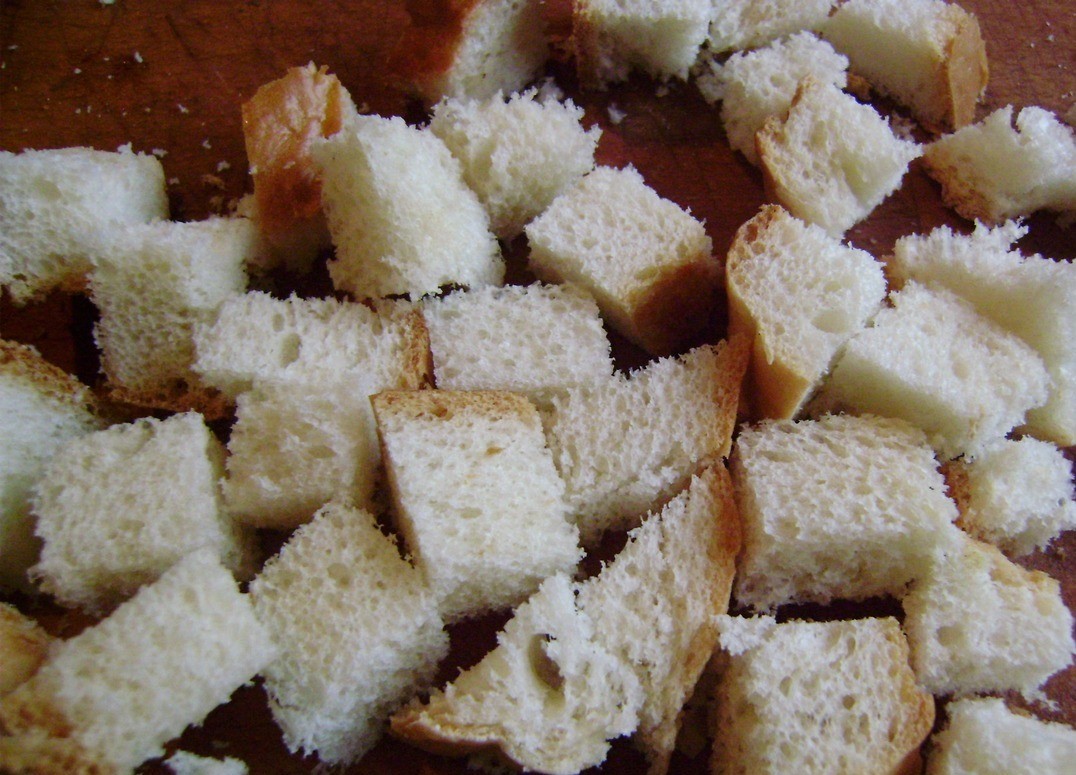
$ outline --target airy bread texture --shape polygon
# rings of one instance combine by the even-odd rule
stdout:
[[[889,296],[892,305],[879,312],[872,324],[849,340],[824,389],[824,401],[862,413],[871,413],[902,418],[923,429],[944,459],[979,452],[1023,423],[1029,409],[1045,404],[1051,380],[1040,357],[1020,339],[976,312],[970,303],[943,289],[934,289],[911,282]]]
[[[844,774],[920,772],[919,746],[931,731],[935,713],[933,698],[919,687],[909,665],[909,646],[896,619],[890,617],[828,622],[777,621],[770,617],[743,619],[725,616],[720,621],[724,664],[715,695],[714,744],[710,768],[719,775],[762,775],[784,773]]]
[[[594,155],[602,131],[596,125],[587,130],[582,126],[583,110],[570,101],[560,102],[531,89],[505,97],[499,93],[485,100],[465,99],[447,99],[434,106],[429,129],[445,143],[462,165],[464,180],[477,194],[489,215],[492,231],[499,239],[511,239],[521,234],[526,224],[546,209],[556,196],[569,189],[594,167]]]
[[[821,82],[809,76],[802,80],[786,116],[770,116],[756,135],[756,147],[767,191],[793,214],[805,221],[818,224],[836,238],[865,218],[900,185],[909,164],[921,154],[922,148],[914,142],[897,137],[886,119],[871,106],[860,102],[831,83]]]
[[[333,286],[358,298],[378,298],[393,295],[409,295],[413,298],[439,293],[442,287],[453,284],[466,286],[499,285],[503,281],[504,265],[496,239],[490,231],[489,218],[477,196],[465,183],[461,166],[441,140],[429,130],[411,127],[401,117],[358,116],[332,137],[313,143],[311,152],[322,178],[322,197],[337,256],[328,263]]]
[[[22,304],[40,297],[52,289],[80,290],[91,267],[91,251],[97,239],[122,226],[148,222],[169,217],[163,168],[155,156],[132,152],[128,146],[113,152],[77,147],[51,150],[28,150],[21,153],[0,152],[0,286],[6,287],[15,303]]]
[[[993,112],[977,123],[965,126],[926,145],[923,156],[924,166],[929,175],[941,184],[943,200],[968,220],[976,219],[994,225],[1042,210],[1070,213],[1076,210],[1076,136],[1073,128],[1065,125],[1053,113],[1036,106],[1025,107],[1014,117],[1013,106],[1006,106]]]
[[[394,517],[408,549],[430,582],[445,620],[450,621],[514,606],[531,594],[546,576],[573,569],[580,558],[577,529],[568,518],[563,483],[553,463],[536,408],[524,397],[506,391],[387,391],[372,397]]]
[[[701,461],[728,456],[737,416],[738,400],[751,344],[741,336],[714,346],[699,347],[680,357],[660,359],[627,376],[619,373],[612,379],[555,396],[543,419],[553,458],[564,481],[567,505],[585,546],[593,546],[607,530],[633,528],[646,512],[681,489]]]
[[[1062,599],[1058,582],[1044,573],[1026,570],[1007,559],[996,547],[964,536],[956,548],[937,561],[928,574],[922,575],[902,601],[905,613],[904,625],[912,650],[912,663],[921,684],[934,694],[962,697],[970,694],[1016,690],[1029,699],[1041,698],[1040,686],[1053,674],[1069,666],[1076,649],[1073,637],[1073,617]]]
[[[1027,233],[1027,227],[1012,220],[992,229],[979,222],[971,234],[959,234],[944,225],[924,235],[908,235],[895,241],[892,256],[886,259],[889,276],[899,285],[911,280],[927,285],[946,288],[973,303],[977,311],[1023,339],[1043,358],[1051,379],[1049,397],[1044,405],[1029,410],[1025,427],[1039,437],[1064,445],[1076,445],[1076,266],[1070,261],[1057,261],[1037,255],[1026,256],[1012,246]]]
[[[359,760],[380,738],[389,713],[432,682],[438,664],[448,651],[448,639],[437,611],[437,602],[421,572],[400,556],[394,541],[380,531],[372,514],[336,500],[322,508],[309,523],[297,530],[251,584],[251,596],[258,619],[266,626],[281,654],[263,672],[272,710],[289,750],[316,755],[325,764],[345,764]]]
[[[927,775],[993,775],[1000,772],[1009,775],[1041,775],[1045,773],[1064,773],[1076,759],[1076,730],[1065,724],[1045,721],[1010,710],[1001,698],[964,698],[946,705],[947,725],[932,738],[926,771]]]
[[[13,605],[6,603],[0,603],[0,698],[8,694],[35,674],[46,658],[52,638],[34,619],[22,613]]]
[[[176,414],[162,421],[147,417],[71,439],[52,457],[36,485],[33,500],[37,534],[44,542],[39,563],[31,569],[31,575],[41,581],[41,588],[65,604],[99,612],[135,593],[139,587],[156,579],[183,556],[206,547],[235,573],[248,574],[252,561],[253,542],[221,508],[219,480],[223,472],[223,449],[197,413]]]
[[[530,247],[529,268],[543,281],[576,283],[594,296],[609,326],[654,355],[669,355],[688,347],[709,330],[721,283],[719,263],[712,254],[712,244],[703,224],[676,204],[659,196],[633,167],[617,168],[599,166],[570,190],[556,198],[547,210],[525,228]]]
[[[820,29],[838,0],[714,0],[706,45],[711,54],[720,54],[742,50],[759,48],[779,38],[802,31]]]
[[[886,295],[886,282],[882,267],[869,253],[841,243],[820,227],[800,221],[778,206],[768,205],[737,231],[726,260],[726,284],[729,300],[730,331],[753,341],[747,396],[753,416],[781,419],[795,417],[825,376],[841,347],[877,313]]]
[[[974,121],[977,105],[986,88],[989,74],[985,45],[976,18],[958,5],[940,0],[849,0],[841,4],[821,28],[822,35],[849,58],[853,71],[867,79],[872,86],[908,107],[921,124],[937,132],[958,128]]]
[[[53,644],[47,661],[32,678],[0,701],[0,730],[10,736],[0,748],[0,770],[43,773],[128,772],[146,759],[164,754],[163,745],[180,734],[189,724],[196,724],[270,663],[277,653],[265,628],[259,623],[246,596],[241,594],[231,574],[220,565],[212,549],[193,551],[105,619],[72,638]]]
[[[829,83],[841,90],[847,86],[848,59],[834,50],[832,46],[812,33],[804,31],[787,38],[775,40],[763,48],[735,53],[726,60],[710,59],[708,66],[696,80],[696,84],[705,99],[712,104],[719,102],[722,121],[730,147],[739,151],[755,166],[759,164],[755,135],[770,116],[782,116],[789,110],[801,80],[809,76],[821,83]]]
[[[68,440],[98,429],[102,422],[97,418],[96,403],[88,388],[71,375],[45,360],[36,349],[30,346],[0,339],[0,452],[0,588],[29,590],[31,586],[26,571],[37,561],[40,547],[34,532],[34,521],[30,507],[32,489],[52,455]]]
[[[830,415],[813,421],[769,421],[741,429],[731,461],[738,506],[744,526],[744,548],[739,561],[735,592],[738,602],[766,612],[786,603],[860,600],[882,595],[901,596],[910,582],[930,571],[934,558],[955,540],[956,505],[948,498],[938,463],[922,432],[901,421],[869,416]]]
[[[555,393],[612,378],[614,370],[610,343],[593,297],[571,284],[551,285],[538,283],[526,286],[491,287],[449,294],[425,301],[422,310],[428,329],[436,387],[449,390],[506,390],[522,393],[541,406]]]
[[[174,775],[247,775],[249,770],[245,762],[233,757],[225,757],[221,759],[203,756],[184,751],[175,751],[164,763]]]

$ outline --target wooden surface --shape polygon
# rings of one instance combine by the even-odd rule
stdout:
[[[385,65],[408,20],[403,2],[286,0],[144,2],[120,0],[108,5],[92,0],[3,0],[0,4],[0,150],[86,145],[109,150],[126,143],[162,156],[174,219],[192,220],[227,211],[232,201],[250,190],[240,123],[240,105],[263,83],[279,77],[287,67],[315,61],[338,75],[357,103],[382,114],[399,113],[420,121],[422,114],[394,85]],[[634,164],[653,188],[704,219],[718,254],[724,254],[735,230],[763,201],[760,173],[727,148],[715,109],[705,104],[691,85],[674,84],[663,90],[642,77],[606,93],[580,94],[569,63],[551,63],[550,74],[586,111],[585,122],[603,126],[597,161],[611,165]],[[962,5],[978,15],[987,42],[992,78],[980,115],[1003,105],[1038,105],[1064,114],[1076,100],[1076,5],[1070,0],[966,0]],[[211,715],[203,728],[184,735],[182,745],[205,754],[242,756],[257,773],[307,772],[315,765],[285,753],[258,687],[250,687]],[[86,326],[92,313],[84,300],[57,295],[20,310],[0,301],[0,335],[35,344],[51,360],[93,382],[97,362],[87,348]],[[852,243],[882,257],[897,237],[946,223],[968,227],[940,204],[937,187],[914,166],[900,191],[848,235]],[[388,739],[349,772],[463,772],[462,764],[419,753]],[[1076,230],[1060,228],[1051,216],[1035,216],[1023,249],[1061,259],[1076,258]],[[1061,579],[1066,602],[1076,610],[1076,539],[1070,534],[1047,553],[1035,555],[1026,562]],[[443,677],[476,660],[492,641],[500,619],[463,626],[453,632],[454,653]],[[1048,684],[1055,709],[1034,708],[1039,715],[1076,725],[1076,671],[1070,668]],[[642,761],[626,744],[616,744],[604,772],[639,772]],[[565,0],[556,0],[548,9],[555,30],[563,30]],[[54,628],[75,627],[68,617],[46,618]],[[697,771],[699,764],[676,760],[676,771]]]

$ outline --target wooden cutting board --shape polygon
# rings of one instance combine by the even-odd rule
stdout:
[[[109,150],[124,144],[159,155],[165,170],[173,218],[188,221],[227,211],[250,187],[240,121],[240,105],[261,85],[310,60],[337,74],[357,102],[371,111],[422,120],[422,114],[391,82],[386,67],[390,52],[409,22],[403,1],[274,0],[161,2],[76,0],[5,0],[0,6],[0,150],[84,145]],[[551,62],[550,75],[586,112],[585,122],[603,127],[598,163],[635,166],[654,189],[703,218],[718,254],[724,255],[735,231],[764,201],[760,173],[727,147],[716,110],[704,102],[691,84],[658,85],[642,77],[602,93],[580,93],[569,62]],[[987,42],[992,78],[980,115],[1005,105],[1039,105],[1063,115],[1076,101],[1076,6],[1069,0],[964,0],[963,6],[978,16]],[[253,773],[309,772],[315,763],[286,754],[258,688],[250,686],[181,739],[183,747],[206,754],[239,756],[249,762]],[[22,309],[0,300],[0,336],[37,345],[46,357],[90,382],[96,377],[96,358],[86,353],[88,316],[85,301],[59,294]],[[897,237],[942,225],[969,226],[941,205],[937,186],[914,165],[900,190],[847,235],[852,243],[882,257]],[[463,773],[461,763],[426,755],[387,739],[349,773]],[[1062,229],[1052,216],[1034,216],[1022,249],[1060,259],[1076,259],[1076,228]],[[1076,611],[1076,535],[1069,534],[1047,552],[1034,555],[1024,563],[1060,578],[1067,604]],[[478,659],[492,641],[503,618],[461,625],[453,631],[454,652],[443,678]],[[1070,668],[1047,684],[1056,708],[1032,708],[1037,715],[1076,725],[1076,669]],[[641,772],[644,764],[627,744],[616,744],[603,772]],[[567,31],[569,0],[551,0],[546,8],[554,33]],[[68,632],[80,626],[79,618],[42,609],[37,611],[52,628]],[[622,364],[642,362],[638,353],[618,345]],[[674,771],[698,772],[699,761],[676,760]]]

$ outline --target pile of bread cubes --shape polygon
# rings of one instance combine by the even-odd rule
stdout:
[[[1076,212],[1076,137],[1053,113],[1033,107],[973,119],[989,71],[976,18],[942,0],[578,1],[570,49],[582,84],[598,90],[638,72],[693,81],[721,115],[730,144],[763,172],[771,198],[717,257],[701,221],[651,189],[637,170],[594,165],[600,130],[540,75],[550,54],[537,1],[481,0],[467,9],[451,63],[413,82],[430,109],[427,124],[361,113],[336,76],[313,64],[285,72],[242,107],[253,192],[231,217],[171,222],[161,164],[152,154],[72,148],[0,154],[0,282],[16,305],[58,289],[88,294],[103,380],[91,390],[23,344],[0,342],[0,584],[92,614],[96,623],[67,640],[52,637],[12,605],[0,606],[0,767],[4,772],[129,773],[257,677],[287,747],[334,766],[358,763],[386,732],[440,755],[469,756],[475,765],[569,774],[603,763],[613,739],[630,735],[656,774],[708,745],[713,773],[1073,772],[1076,730],[1009,710],[999,693],[1041,700],[1043,683],[1073,660],[1073,619],[1054,579],[1014,563],[1076,525],[1069,447],[1076,443],[1076,266],[1013,249],[1035,211]],[[904,235],[887,256],[874,256],[841,238],[899,186],[912,160],[919,158],[972,229]],[[443,685],[434,682],[450,645],[446,627],[494,612],[511,612],[490,653]],[[787,604],[896,600],[903,615],[816,619],[775,616]],[[319,297],[274,291],[270,277],[310,274],[325,254],[333,292]],[[861,98],[869,88],[903,106],[935,139],[921,144]],[[524,235],[533,283],[506,285],[501,243]],[[166,763],[176,772],[245,772],[244,762],[174,752]],[[608,331],[639,346],[650,362],[631,371],[614,364]],[[582,562],[613,535],[623,547],[598,567]],[[728,332],[708,337],[716,309],[728,304]],[[282,536],[279,551],[265,557],[265,532]]]

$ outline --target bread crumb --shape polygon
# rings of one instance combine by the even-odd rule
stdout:
[[[222,172],[228,170],[232,166],[225,160],[221,160],[217,165],[217,172]]]
[[[610,121],[615,125],[619,125],[623,121],[626,116],[626,112],[622,110],[614,103],[610,103],[607,108]]]
[[[162,158],[167,155],[167,150],[160,148],[155,148],[150,152],[158,158]]]
[[[189,109],[187,107],[180,103],[178,103],[177,106],[178,109],[181,114],[187,114],[189,113]]]
[[[208,150],[212,148],[209,138],[205,138],[202,143],[202,147]]]
[[[139,51],[135,50],[133,54],[133,58],[136,63],[140,64],[144,62],[143,58]]]
[[[176,186],[180,185],[180,181],[178,177],[173,177],[168,179],[167,184],[170,186]]]
[[[203,185],[223,190],[225,187],[223,180],[218,176],[210,174],[203,174],[201,178]]]
[[[81,68],[76,67],[73,69],[73,73],[77,75],[77,74],[81,74],[82,71]]]

